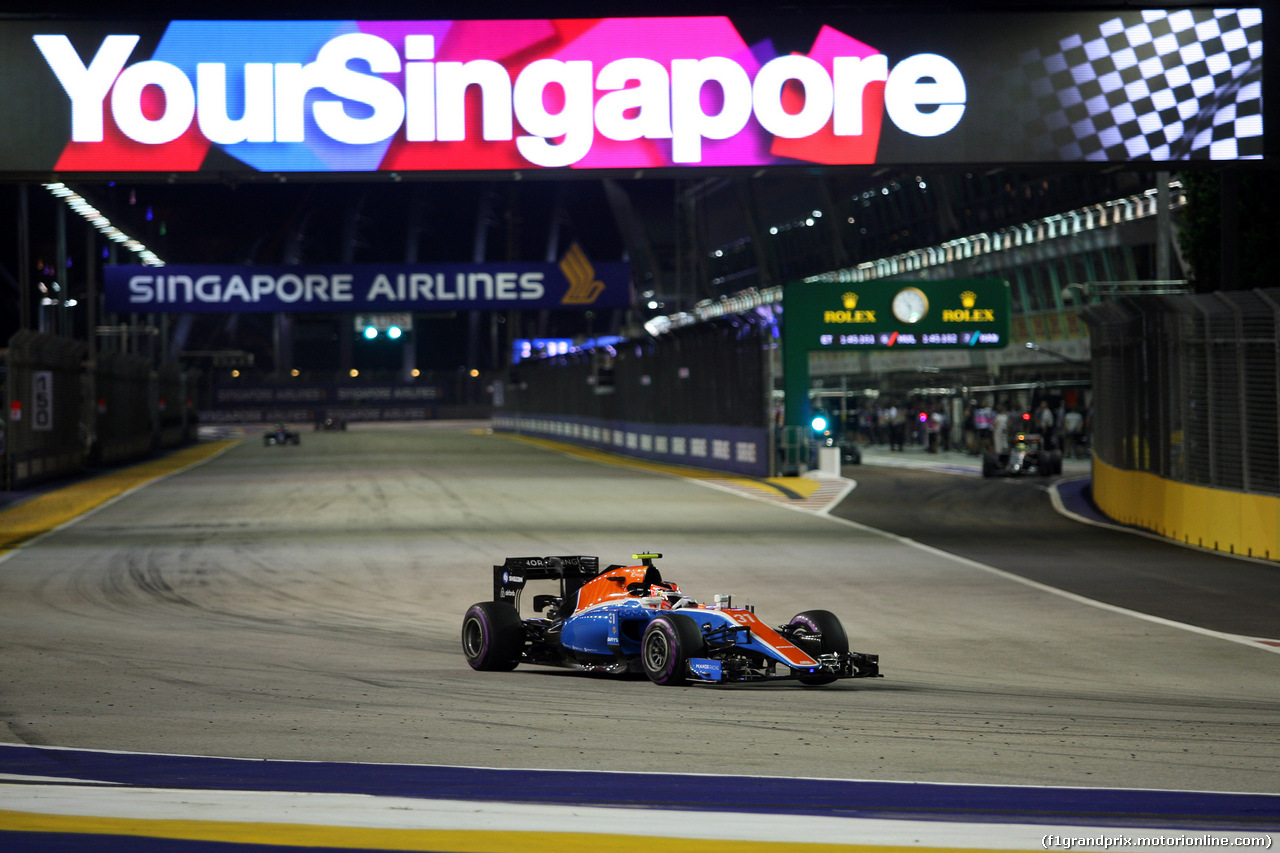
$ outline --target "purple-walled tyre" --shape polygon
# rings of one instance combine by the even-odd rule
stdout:
[[[523,625],[516,610],[511,605],[501,602],[487,601],[472,605],[464,616],[461,634],[463,650],[468,663],[473,669],[481,671],[510,671],[518,665],[524,644]]]
[[[688,659],[702,655],[705,645],[701,630],[693,620],[685,616],[673,614],[662,614],[655,617],[646,628],[641,643],[641,661],[646,674],[653,683],[665,686],[683,685],[688,681]]]
[[[821,654],[836,653],[847,654],[849,649],[847,635],[838,617],[826,610],[811,610],[795,615],[788,625],[800,635],[820,635]],[[835,675],[822,675],[806,676],[799,678],[802,684],[813,686],[830,683],[837,680]]]

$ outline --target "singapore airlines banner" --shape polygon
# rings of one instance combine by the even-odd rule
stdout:
[[[620,262],[588,263],[583,255],[576,263],[398,264],[267,265],[243,266],[211,265],[166,265],[162,267],[111,265],[104,267],[106,310],[114,312],[180,313],[235,312],[375,312],[534,309],[589,309],[623,307],[630,305],[630,264]]]
[[[489,21],[179,21],[159,23],[0,21],[0,172],[332,173],[573,169],[652,169],[830,164],[1236,160],[1263,157],[1262,16],[1260,9],[1195,9],[905,16],[847,13],[767,19],[718,17]]]

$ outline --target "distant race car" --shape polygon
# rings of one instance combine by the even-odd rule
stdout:
[[[800,612],[785,625],[770,628],[755,615],[754,607],[732,608],[730,596],[718,594],[711,605],[698,604],[680,591],[678,585],[663,580],[653,561],[662,554],[637,554],[640,565],[613,565],[600,572],[597,556],[515,557],[494,568],[494,599],[473,604],[464,615],[461,634],[464,655],[473,670],[508,671],[523,663],[566,667],[584,672],[620,675],[643,672],[656,684],[733,683],[795,679],[806,685],[827,684],[841,678],[879,677],[878,655],[849,651],[847,636],[839,618],[824,609]],[[520,595],[529,581],[551,581],[558,592],[533,596],[533,610],[546,615],[523,619],[520,615]]]
[[[828,437],[823,440],[823,445],[829,447],[838,447],[840,451],[841,462],[845,464],[861,464],[862,460],[862,455],[861,450],[855,441],[843,438],[838,440]]]
[[[287,429],[285,425],[281,423],[276,425],[273,429],[264,434],[263,438],[265,446],[289,444],[300,445],[300,436],[298,432]]]
[[[983,477],[1036,475],[1049,476],[1061,474],[1063,469],[1063,459],[1061,453],[1044,449],[1042,437],[1034,434],[1017,434],[1008,451],[999,454],[988,452],[983,455]]]
[[[345,419],[331,417],[327,417],[321,420],[319,419],[315,421],[315,431],[345,431],[347,428],[347,423]]]

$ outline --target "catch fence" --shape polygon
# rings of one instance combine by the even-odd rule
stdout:
[[[6,409],[0,431],[4,470],[1,485],[7,488],[17,488],[27,483],[64,476],[80,471],[85,463],[86,444],[81,426],[83,363],[87,347],[73,340],[21,330],[10,341],[0,360],[3,364]]]
[[[1085,313],[1092,340],[1094,403],[1094,449],[1100,460],[1118,469],[1151,473],[1175,482],[1260,495],[1280,496],[1280,287],[1262,290],[1221,292],[1209,294],[1126,297],[1089,307]]]
[[[117,464],[147,457],[158,449],[175,447],[196,441],[195,374],[170,364],[155,372],[148,359],[132,354],[102,351],[90,365],[86,344],[62,337],[26,330],[18,332],[0,352],[4,409],[0,413],[0,489],[13,490],[49,480],[78,474],[90,467]]]

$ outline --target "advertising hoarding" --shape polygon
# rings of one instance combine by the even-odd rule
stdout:
[[[867,282],[856,285],[836,283],[789,283],[784,290],[784,303],[787,346],[811,351],[837,349],[1000,348],[1008,346],[1011,308],[1009,284],[1001,279],[959,279],[940,281],[891,281]]]
[[[769,476],[767,429],[760,427],[713,425],[665,424],[551,414],[505,414],[498,412],[493,417],[493,429],[532,435],[544,435],[560,441],[600,448],[611,452],[654,461],[730,471],[756,477]]]
[[[1171,161],[1255,159],[1263,155],[1261,10],[1199,9],[903,16],[848,13],[763,20],[722,17],[485,21],[177,21],[166,23],[4,21],[0,27],[0,171],[329,173],[683,168],[930,163]]]
[[[832,282],[791,282],[784,286],[784,344],[785,424],[799,427],[809,420],[809,353],[824,350],[991,349],[1008,347],[1011,310],[1008,282],[994,279],[956,279],[937,281],[880,281],[855,284]]]
[[[581,267],[558,263],[497,263],[262,265],[166,265],[162,267],[111,265],[104,268],[105,309],[114,312],[185,313],[336,312],[383,314],[395,312],[436,311],[617,308],[631,305],[630,263],[600,262]]]

